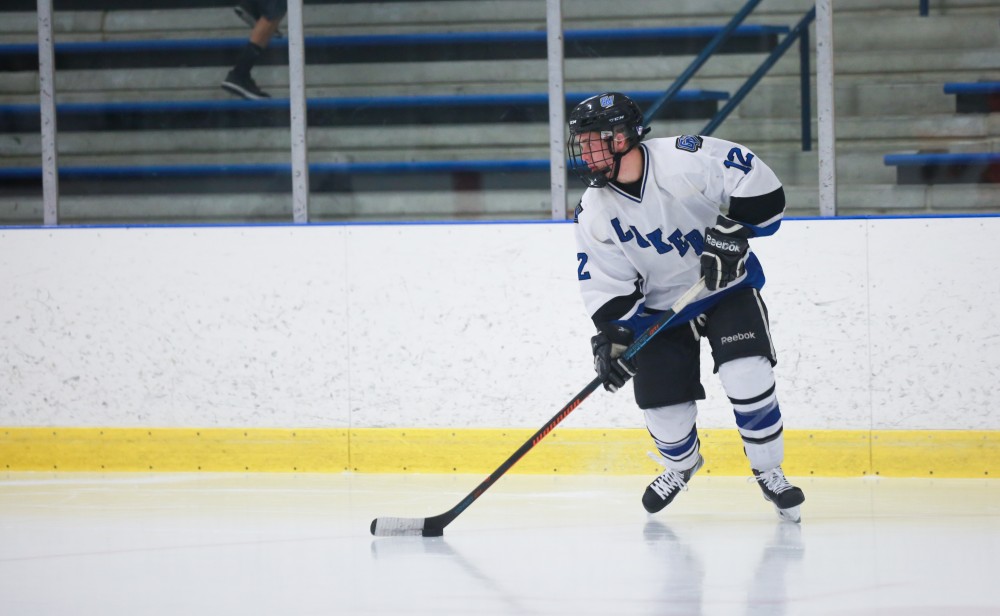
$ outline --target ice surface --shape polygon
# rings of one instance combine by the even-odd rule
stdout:
[[[792,478],[806,493],[801,525],[780,521],[754,484],[739,478],[698,476],[667,510],[649,517],[639,501],[649,476],[505,476],[446,528],[443,538],[371,537],[370,522],[381,516],[432,516],[448,510],[483,480],[469,475],[10,474],[0,475],[0,614],[15,616],[66,614],[81,616],[230,614],[489,615],[525,614],[582,615],[845,615],[1000,614],[1000,480],[953,480]]]

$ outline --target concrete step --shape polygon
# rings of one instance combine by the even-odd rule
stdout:
[[[177,165],[194,164],[216,165],[241,164],[275,164],[281,157],[263,155],[255,153],[237,158],[231,155],[212,154],[194,157],[190,155],[171,153],[164,155],[106,156],[89,156],[67,162],[65,157],[60,158],[60,163],[67,166],[104,167]],[[872,152],[854,152],[839,155],[837,165],[838,181],[860,184],[883,184],[896,182],[897,173],[893,167],[885,164],[884,157],[892,152],[876,151]],[[818,160],[815,152],[770,152],[759,155],[787,185],[814,187],[818,185]],[[494,152],[483,150],[444,152],[436,159],[429,159],[425,153],[412,157],[413,162],[483,160]],[[545,152],[534,149],[503,152],[504,157],[493,160],[544,160]],[[314,152],[311,159],[329,163],[364,162],[382,162],[367,160],[357,160],[365,157],[352,157],[356,160],[345,160],[341,157]],[[37,167],[39,159],[22,161],[35,164],[11,165],[18,167]]]
[[[313,194],[310,199],[311,221],[357,221],[550,219],[550,196],[547,190],[508,190],[488,192],[402,192]],[[64,196],[59,203],[61,224],[113,224],[140,219],[143,223],[286,222],[291,221],[291,194],[217,194],[213,195],[185,195],[166,198],[158,195]],[[852,186],[841,183],[838,187],[838,215],[913,215],[1000,212],[1000,185],[903,186],[891,185]],[[42,205],[40,196],[0,197],[0,225],[39,225],[42,220]],[[789,205],[785,214],[789,217],[811,217],[819,215],[816,189],[790,186],[785,188]],[[580,190],[573,188],[567,201],[570,210],[579,198]]]
[[[870,15],[835,14],[833,24],[835,50],[868,52],[910,50],[915,49],[926,50],[930,49],[951,50],[958,48],[974,49],[995,48],[1000,44],[1000,15],[994,13],[991,20],[988,15],[945,15],[931,19],[916,15],[906,16],[887,16],[874,19]]]
[[[88,153],[72,157],[60,155],[60,164],[75,167],[102,167],[178,165],[230,165],[237,156],[234,151],[193,154],[183,153],[97,155]],[[840,181],[856,184],[888,184],[896,181],[896,170],[884,163],[884,156],[898,152],[911,152],[919,149],[911,146],[894,149],[862,151],[846,149],[837,155],[837,176]],[[774,170],[786,185],[814,187],[818,184],[819,165],[816,151],[806,152],[770,149],[767,145],[753,149]],[[407,159],[415,162],[477,160],[545,160],[548,154],[542,146],[531,148],[507,148],[500,152],[495,149],[485,148],[478,149],[458,148],[433,152],[434,158],[428,152],[418,151]],[[328,163],[381,162],[393,152],[351,154],[344,151],[321,150],[314,148],[311,152],[310,160]],[[241,164],[273,164],[287,161],[287,155],[264,153],[251,150],[237,158]],[[41,159],[40,155],[32,157],[4,159],[5,167],[38,167]],[[1000,143],[974,145],[967,143],[964,152],[998,151]]]
[[[491,30],[524,28],[545,29],[545,5],[537,0],[507,0],[491,3],[474,0],[451,0],[444,2],[363,2],[322,5],[307,4],[303,10],[306,33],[339,34],[375,34],[393,32],[464,31],[487,26]],[[80,40],[115,40],[141,33],[149,37],[167,38],[178,35],[215,37],[231,32],[246,32],[245,26],[235,18],[230,6],[207,9],[164,10],[60,11],[54,15],[54,27],[61,41],[76,37]],[[665,3],[660,0],[632,0],[618,4],[610,12],[605,0],[575,0],[563,4],[565,28],[633,27],[637,23],[658,26],[725,23],[739,6],[730,0],[681,0]],[[838,0],[835,10],[837,16],[860,17],[873,22],[895,16],[910,18],[918,15],[918,3],[914,0],[881,0],[877,4],[864,0]],[[814,4],[809,0],[768,0],[757,7],[746,23],[774,22],[794,23]],[[991,0],[951,0],[933,6],[928,21],[966,15],[995,15],[996,4]],[[7,42],[32,42],[37,23],[34,13],[6,13],[0,23],[0,33]]]
[[[944,94],[942,82],[888,83],[879,81],[835,79],[835,111],[838,117],[859,116],[916,116],[930,114],[938,115],[956,112],[955,97]],[[741,118],[793,117],[799,114],[801,109],[801,98],[800,85],[789,80],[782,82],[774,81],[758,85],[738,107],[734,113]],[[817,95],[813,78],[810,93],[810,115],[815,118],[817,113]]]
[[[837,0],[835,20],[839,214],[998,211],[1000,193],[985,185],[896,186],[894,169],[883,164],[884,154],[931,149],[954,151],[999,151],[999,114],[956,117],[953,98],[940,90],[945,82],[1000,79],[997,0],[951,0],[933,5],[931,18],[920,18],[915,0]],[[548,77],[544,59],[488,62],[390,62],[366,66],[310,64],[306,76],[310,97],[522,93],[544,91]],[[310,161],[547,159],[547,135],[535,125],[477,126],[473,129],[398,127],[390,129],[310,129]],[[82,135],[60,134],[60,164],[80,165],[288,162],[289,136],[285,128],[232,131],[175,131]],[[405,32],[464,32],[488,30],[545,30],[544,4],[533,0],[484,3],[474,0],[451,0],[447,2],[366,3],[306,6],[306,35],[364,35]],[[715,135],[750,145],[785,181],[792,213],[817,214],[816,153],[799,151],[798,51],[792,48]],[[547,190],[516,191],[509,189],[483,192],[319,193],[312,198],[317,216],[344,219],[425,217],[548,217]],[[63,197],[64,212],[80,221],[113,222],[135,218],[135,211],[164,220],[289,220],[291,196],[271,195],[214,195]],[[245,37],[248,31],[227,7],[219,10],[128,11],[56,13],[57,41]],[[218,86],[225,68],[60,71],[57,95],[59,102],[161,101],[229,98]],[[565,28],[667,27],[724,23],[735,6],[728,0],[637,0],[619,5],[609,20],[604,0],[576,0],[564,4]],[[624,77],[620,58],[567,59],[567,91],[641,90],[664,89],[688,66],[691,56],[631,58]],[[733,92],[761,62],[762,55],[714,57],[686,87]],[[0,166],[39,166],[38,135],[0,135]],[[793,25],[812,4],[812,0],[768,0],[746,23]],[[0,82],[0,100],[7,103],[37,103],[37,74],[8,72]],[[6,43],[35,42],[35,15],[6,13],[0,21],[0,37]],[[288,97],[285,66],[259,66],[253,75],[273,96]],[[36,223],[41,219],[40,199],[4,197],[0,202],[0,219],[32,212]],[[658,122],[653,136],[700,131],[705,122]]]
[[[549,160],[485,161],[357,163],[348,164],[310,163],[309,182],[313,193],[339,193],[405,191],[417,193],[431,191],[499,191],[525,189],[548,190],[550,181]],[[288,193],[292,190],[291,167],[287,164],[262,164],[231,163],[223,165],[173,165],[104,167],[77,167],[61,165],[59,175],[60,195],[159,195],[165,198],[169,195],[178,198],[188,195],[232,193],[254,194],[269,193]],[[35,195],[41,186],[41,169],[0,168],[0,196]]]
[[[544,190],[460,192],[450,191],[314,194],[310,198],[311,221],[449,220],[550,219],[550,193]],[[150,223],[291,222],[291,194],[176,195],[168,199],[158,195],[64,196],[60,201],[60,223],[65,224],[110,224],[136,219],[136,213],[141,212],[141,221]],[[38,225],[42,219],[41,197],[0,197],[0,225]]]
[[[966,213],[1000,213],[1000,185],[992,184],[938,185],[929,186],[884,184],[854,185],[839,181],[837,187],[838,216],[885,215],[951,214]],[[794,204],[795,215],[818,215],[818,192],[812,187],[793,187],[786,188],[786,194],[789,204]]]
[[[338,126],[443,125],[467,125],[497,123],[548,123],[549,95],[543,92],[524,94],[311,98],[306,115],[310,127]],[[137,102],[117,103],[59,103],[56,108],[57,122],[60,132],[200,129],[205,130],[224,130],[254,127],[288,127],[290,120],[289,99],[246,101],[237,99],[220,101]],[[712,118],[729,95],[723,91],[681,90],[659,113],[658,117],[679,119]],[[0,132],[38,132],[41,128],[40,108],[35,104],[0,105]],[[661,97],[661,91],[627,93],[637,104],[648,107]],[[566,93],[564,97],[563,113],[567,113],[582,99],[589,97],[591,93]]]
[[[483,125],[471,130],[465,127],[451,126],[429,128],[403,127],[386,130],[376,128],[334,129],[314,129],[309,131],[309,144],[313,159],[328,162],[403,160],[449,160],[491,158],[503,158],[507,152],[514,154],[508,158],[522,158],[529,153],[536,153],[531,158],[548,158],[546,134],[535,125]],[[138,156],[147,154],[158,160],[166,160],[173,153],[194,163],[204,160],[202,156],[220,153],[230,162],[257,159],[252,162],[287,162],[290,149],[290,132],[286,129],[271,128],[234,131],[138,131],[122,133],[69,133],[59,136],[60,164],[87,164],[78,161],[96,160],[105,155],[120,156],[122,160],[138,160]],[[40,135],[0,135],[0,159],[8,166],[25,166],[12,162],[21,155],[37,162],[40,155]],[[485,156],[476,156],[478,152],[491,153]]]
[[[547,37],[545,32],[529,30],[459,33],[435,33],[356,36],[309,36],[305,38],[305,62],[311,65],[338,64],[375,64],[389,61],[420,62],[449,62],[456,59],[493,62],[520,59],[545,59],[547,55]],[[230,66],[246,44],[246,37],[84,42],[56,42],[54,49],[56,66],[63,70],[104,70],[114,68],[177,68],[201,66]],[[564,56],[568,58],[666,56],[693,56],[700,52],[724,27],[708,26],[582,30],[564,29]],[[769,53],[788,30],[787,26],[740,24],[715,52],[720,55]],[[37,44],[0,45],[0,70],[7,72],[32,71],[38,66]],[[281,39],[271,42],[267,53],[258,58],[257,65],[288,65],[288,42]]]
[[[355,96],[399,96],[416,94],[519,93],[547,91],[547,66],[545,60],[516,60],[499,62],[456,61],[452,62],[384,63],[376,65],[311,65],[306,68],[307,93],[311,97]],[[231,97],[218,87],[226,73],[225,67],[200,67],[181,69],[123,69],[60,71],[57,80],[57,100],[61,102],[161,101],[223,99]],[[996,49],[975,50],[883,52],[876,54],[856,52],[838,52],[835,77],[838,89],[893,84],[942,84],[949,81],[1000,80]],[[566,91],[645,90],[666,90],[689,65],[691,58],[630,58],[628,73],[622,76],[618,59],[568,59],[565,63]],[[749,55],[710,59],[685,88],[734,92],[761,63],[761,57]],[[14,72],[0,80],[0,96],[8,103],[29,103],[38,101],[38,75],[33,72]],[[799,82],[800,65],[796,54],[785,54],[751,95],[771,86],[785,87],[784,95],[793,93]],[[253,72],[258,83],[274,97],[288,98],[288,67],[260,66]],[[788,98],[797,102],[797,93]],[[874,100],[882,108],[884,100]]]
[[[485,158],[517,158],[534,151],[538,158],[547,158],[548,133],[531,124],[483,124],[474,126],[398,126],[389,130],[371,127],[351,128],[314,128],[309,130],[309,150],[317,160],[401,160],[478,159],[477,152],[490,152]],[[58,138],[61,164],[91,164],[86,161],[121,157],[133,161],[146,154],[163,160],[172,154],[196,163],[209,154],[240,160],[259,154],[264,161],[287,161],[290,140],[287,128],[272,128],[231,131],[149,131],[65,133]],[[967,144],[966,152],[991,148],[1000,138],[1000,115],[945,114],[920,117],[841,117],[836,124],[838,154],[843,156],[859,150],[887,153],[904,150],[949,149],[948,144]],[[749,119],[731,118],[714,135],[744,144],[761,154],[800,151],[801,127],[798,120]],[[23,161],[40,159],[40,135],[33,133],[0,135],[0,159],[8,166],[23,166]],[[685,120],[653,125],[653,136],[699,133],[706,122]]]

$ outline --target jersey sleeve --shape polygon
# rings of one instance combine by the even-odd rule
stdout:
[[[632,317],[641,310],[644,297],[641,291],[641,279],[636,269],[610,237],[610,222],[602,220],[584,204],[578,208],[575,227],[578,267],[578,277],[582,298],[588,313],[599,328],[603,324]]]
[[[721,181],[723,203],[728,203],[727,219],[740,223],[747,231],[746,235],[751,237],[771,235],[779,228],[785,208],[785,195],[780,181],[770,167],[747,148],[737,143],[717,139],[705,138],[712,143],[706,153],[715,159],[712,163]]]

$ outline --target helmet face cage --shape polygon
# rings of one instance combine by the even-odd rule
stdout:
[[[569,116],[569,167],[590,187],[602,187],[617,179],[622,157],[634,148],[641,140],[645,133],[642,112],[632,100],[620,93],[607,93],[584,100],[572,110]],[[624,135],[624,145],[615,150],[614,143],[618,134]]]

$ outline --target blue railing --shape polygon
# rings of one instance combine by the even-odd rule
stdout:
[[[762,64],[716,114],[700,132],[704,135],[711,135],[793,44],[798,40],[800,44],[801,137],[802,151],[811,151],[811,114],[809,46],[808,27],[815,19],[816,11],[814,6],[803,17],[799,22],[772,51]],[[749,0],[738,13],[733,16],[730,21],[708,44],[662,96],[645,112],[646,119],[650,124],[657,113],[678,94],[680,90],[717,49],[724,43],[740,24],[759,4],[761,0]]]
[[[672,84],[663,95],[650,106],[645,113],[646,121],[650,122],[663,107],[674,99],[686,84],[716,50],[727,40],[740,24],[758,4],[762,0],[750,0],[730,21],[723,29],[718,32],[702,51]]]

